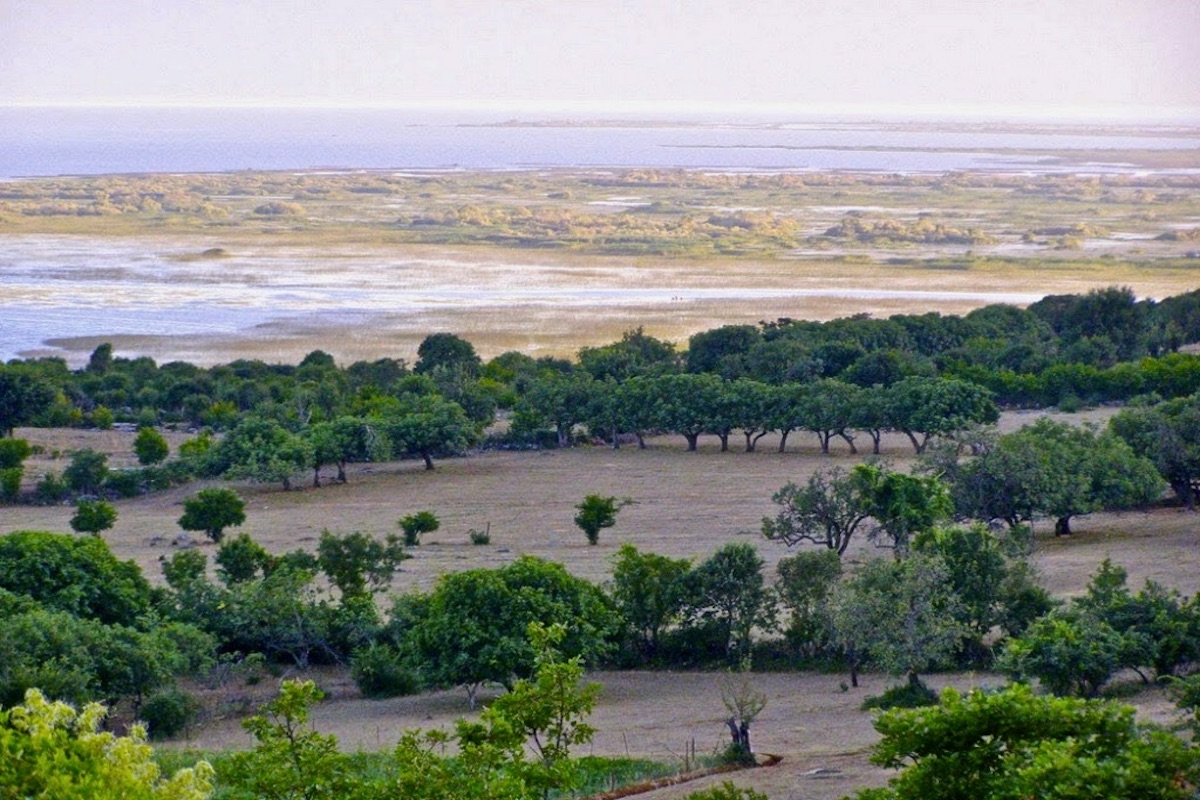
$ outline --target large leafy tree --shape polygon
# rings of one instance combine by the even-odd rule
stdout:
[[[950,435],[974,425],[993,423],[999,418],[999,411],[987,390],[975,384],[952,379],[912,377],[897,382],[885,390],[886,410],[890,427],[905,434],[918,454],[923,452],[932,437]]]
[[[217,444],[211,457],[222,473],[231,478],[243,478],[262,483],[280,482],[285,490],[290,489],[292,476],[312,463],[311,445],[300,437],[290,432],[277,422],[262,417],[252,416],[244,419]]]
[[[766,585],[763,570],[764,562],[754,547],[748,543],[731,542],[721,547],[710,557],[696,566],[689,575],[689,617],[693,622],[710,627],[727,660],[735,664],[749,655],[752,633],[755,629],[768,630],[775,626],[774,594]]]
[[[907,677],[909,684],[918,685],[920,673],[950,664],[966,630],[960,621],[959,601],[949,586],[949,572],[943,562],[935,557],[914,554],[903,560],[874,559],[865,563],[849,578],[834,589],[832,600],[832,613],[836,639],[845,649],[850,666],[852,683],[857,686],[857,668],[863,656],[889,674]]]
[[[659,650],[663,634],[683,618],[688,595],[687,576],[692,566],[689,559],[675,559],[653,553],[641,553],[633,545],[624,544],[613,558],[613,577],[611,595],[643,661],[652,661]]]
[[[854,800],[1004,800],[1035,797],[1047,800],[1186,800],[1194,795],[1200,775],[1200,752],[1169,732],[1142,727],[1136,722],[1132,708],[1104,702],[1037,696],[1019,684],[995,693],[979,690],[963,695],[950,688],[942,692],[940,705],[921,709],[888,711],[874,723],[882,738],[871,757],[874,764],[903,771],[883,789],[859,790]]]
[[[1200,493],[1200,397],[1193,395],[1148,407],[1124,409],[1111,420],[1109,428],[1140,455],[1150,458],[1179,500],[1189,509],[1193,508]]]
[[[392,443],[394,452],[401,455],[418,456],[424,460],[426,470],[434,470],[433,456],[441,454],[459,453],[476,442],[479,428],[467,417],[461,406],[438,395],[425,395],[407,399],[397,413],[380,421],[380,426]]]
[[[782,541],[790,546],[805,542],[821,545],[840,555],[844,554],[859,527],[871,514],[860,492],[860,483],[839,467],[814,472],[803,487],[788,482],[771,499],[782,508],[774,518],[763,517],[762,532],[769,539]]]
[[[0,536],[0,587],[18,595],[25,595],[49,607],[108,623],[132,625],[150,610],[151,588],[133,561],[119,561],[101,538],[32,531],[21,531]]]
[[[535,666],[536,654],[527,637],[529,623],[564,624],[566,632],[560,647],[564,655],[591,661],[608,652],[619,621],[605,596],[594,585],[570,575],[561,565],[526,556],[501,569],[478,569],[444,575],[429,595],[406,599],[399,607],[408,624],[406,639],[435,683],[447,686],[464,685],[473,704],[479,686],[490,681],[510,688],[516,679],[531,675]]]
[[[38,414],[45,410],[54,401],[55,391],[51,384],[37,376],[10,366],[0,365],[0,435],[11,436],[16,427],[28,424]]]

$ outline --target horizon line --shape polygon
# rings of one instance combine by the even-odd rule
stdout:
[[[703,116],[729,119],[739,117],[814,119],[823,117],[961,121],[976,120],[1038,122],[1077,122],[1139,124],[1200,124],[1200,106],[1112,105],[1069,106],[1040,104],[966,104],[830,103],[683,103],[667,104],[650,102],[533,104],[499,103],[451,104],[353,101],[252,99],[186,100],[156,98],[136,99],[100,99],[90,100],[0,100],[0,109],[162,109],[358,111],[407,111],[417,113],[482,114],[533,115],[537,117],[574,115],[577,120],[612,119],[616,115],[639,115],[638,119],[661,121],[673,116]]]

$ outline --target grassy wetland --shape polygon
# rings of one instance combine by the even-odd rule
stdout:
[[[1042,295],[1124,284],[1141,296],[1160,297],[1193,289],[1200,274],[1200,178],[1185,171],[1012,174],[983,172],[934,174],[810,173],[747,174],[673,170],[561,170],[505,172],[405,172],[379,171],[133,175],[20,179],[0,185],[0,229],[14,264],[0,278],[17,314],[45,307],[66,314],[65,291],[81,306],[142,314],[124,328],[57,329],[49,346],[26,340],[10,355],[59,353],[76,363],[100,341],[112,340],[122,352],[211,363],[239,356],[294,361],[318,346],[345,361],[389,355],[411,359],[421,338],[431,330],[452,330],[472,340],[485,358],[510,349],[561,356],[614,339],[633,326],[674,342],[719,324],[937,310],[956,314],[990,302],[1028,303]],[[1106,155],[1113,160],[1137,159],[1121,152]]]

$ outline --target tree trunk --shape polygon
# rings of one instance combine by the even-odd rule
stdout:
[[[837,435],[844,439],[849,446],[851,454],[857,454],[858,452],[853,440],[855,438],[844,431],[839,431]]]
[[[337,464],[337,482],[344,484],[348,481],[347,480],[345,469],[345,461],[339,461]]]
[[[644,434],[641,432],[634,433],[638,443],[638,449],[643,450],[647,449]]]
[[[697,450],[698,434],[685,433],[684,435],[688,445],[687,450],[693,452]]]
[[[915,453],[919,455],[924,451],[924,443],[918,440],[915,434],[910,431],[903,431],[910,440],[914,448]]]
[[[427,471],[431,471],[435,469],[434,463],[430,454],[428,451],[422,451],[421,454],[425,464],[425,468]]]
[[[781,453],[785,452],[786,445],[790,430],[786,429],[781,431],[781,436],[779,445],[778,452]]]
[[[822,455],[830,455],[830,440],[832,435],[825,432],[817,431],[816,434],[818,437],[820,444],[820,450]]]
[[[314,468],[313,488],[320,488],[320,465]]]
[[[721,443],[720,450],[722,452],[728,452],[729,446],[728,447],[729,432],[717,433],[719,439]]]
[[[1070,528],[1070,516],[1064,516],[1058,518],[1055,523],[1055,536],[1065,536],[1073,534]]]

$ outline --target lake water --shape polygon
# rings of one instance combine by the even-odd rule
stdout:
[[[1083,134],[1066,129],[1023,133],[1008,130],[918,129],[866,122],[822,122],[721,125],[710,123],[623,127],[609,125],[564,127],[502,125],[497,117],[437,116],[382,110],[47,108],[0,108],[0,178],[72,174],[345,168],[410,169],[517,169],[547,167],[671,167],[744,170],[858,170],[909,172],[973,169],[1055,169],[1053,162],[1004,152],[1008,149],[1163,149],[1200,147],[1194,130],[1188,135]]]

